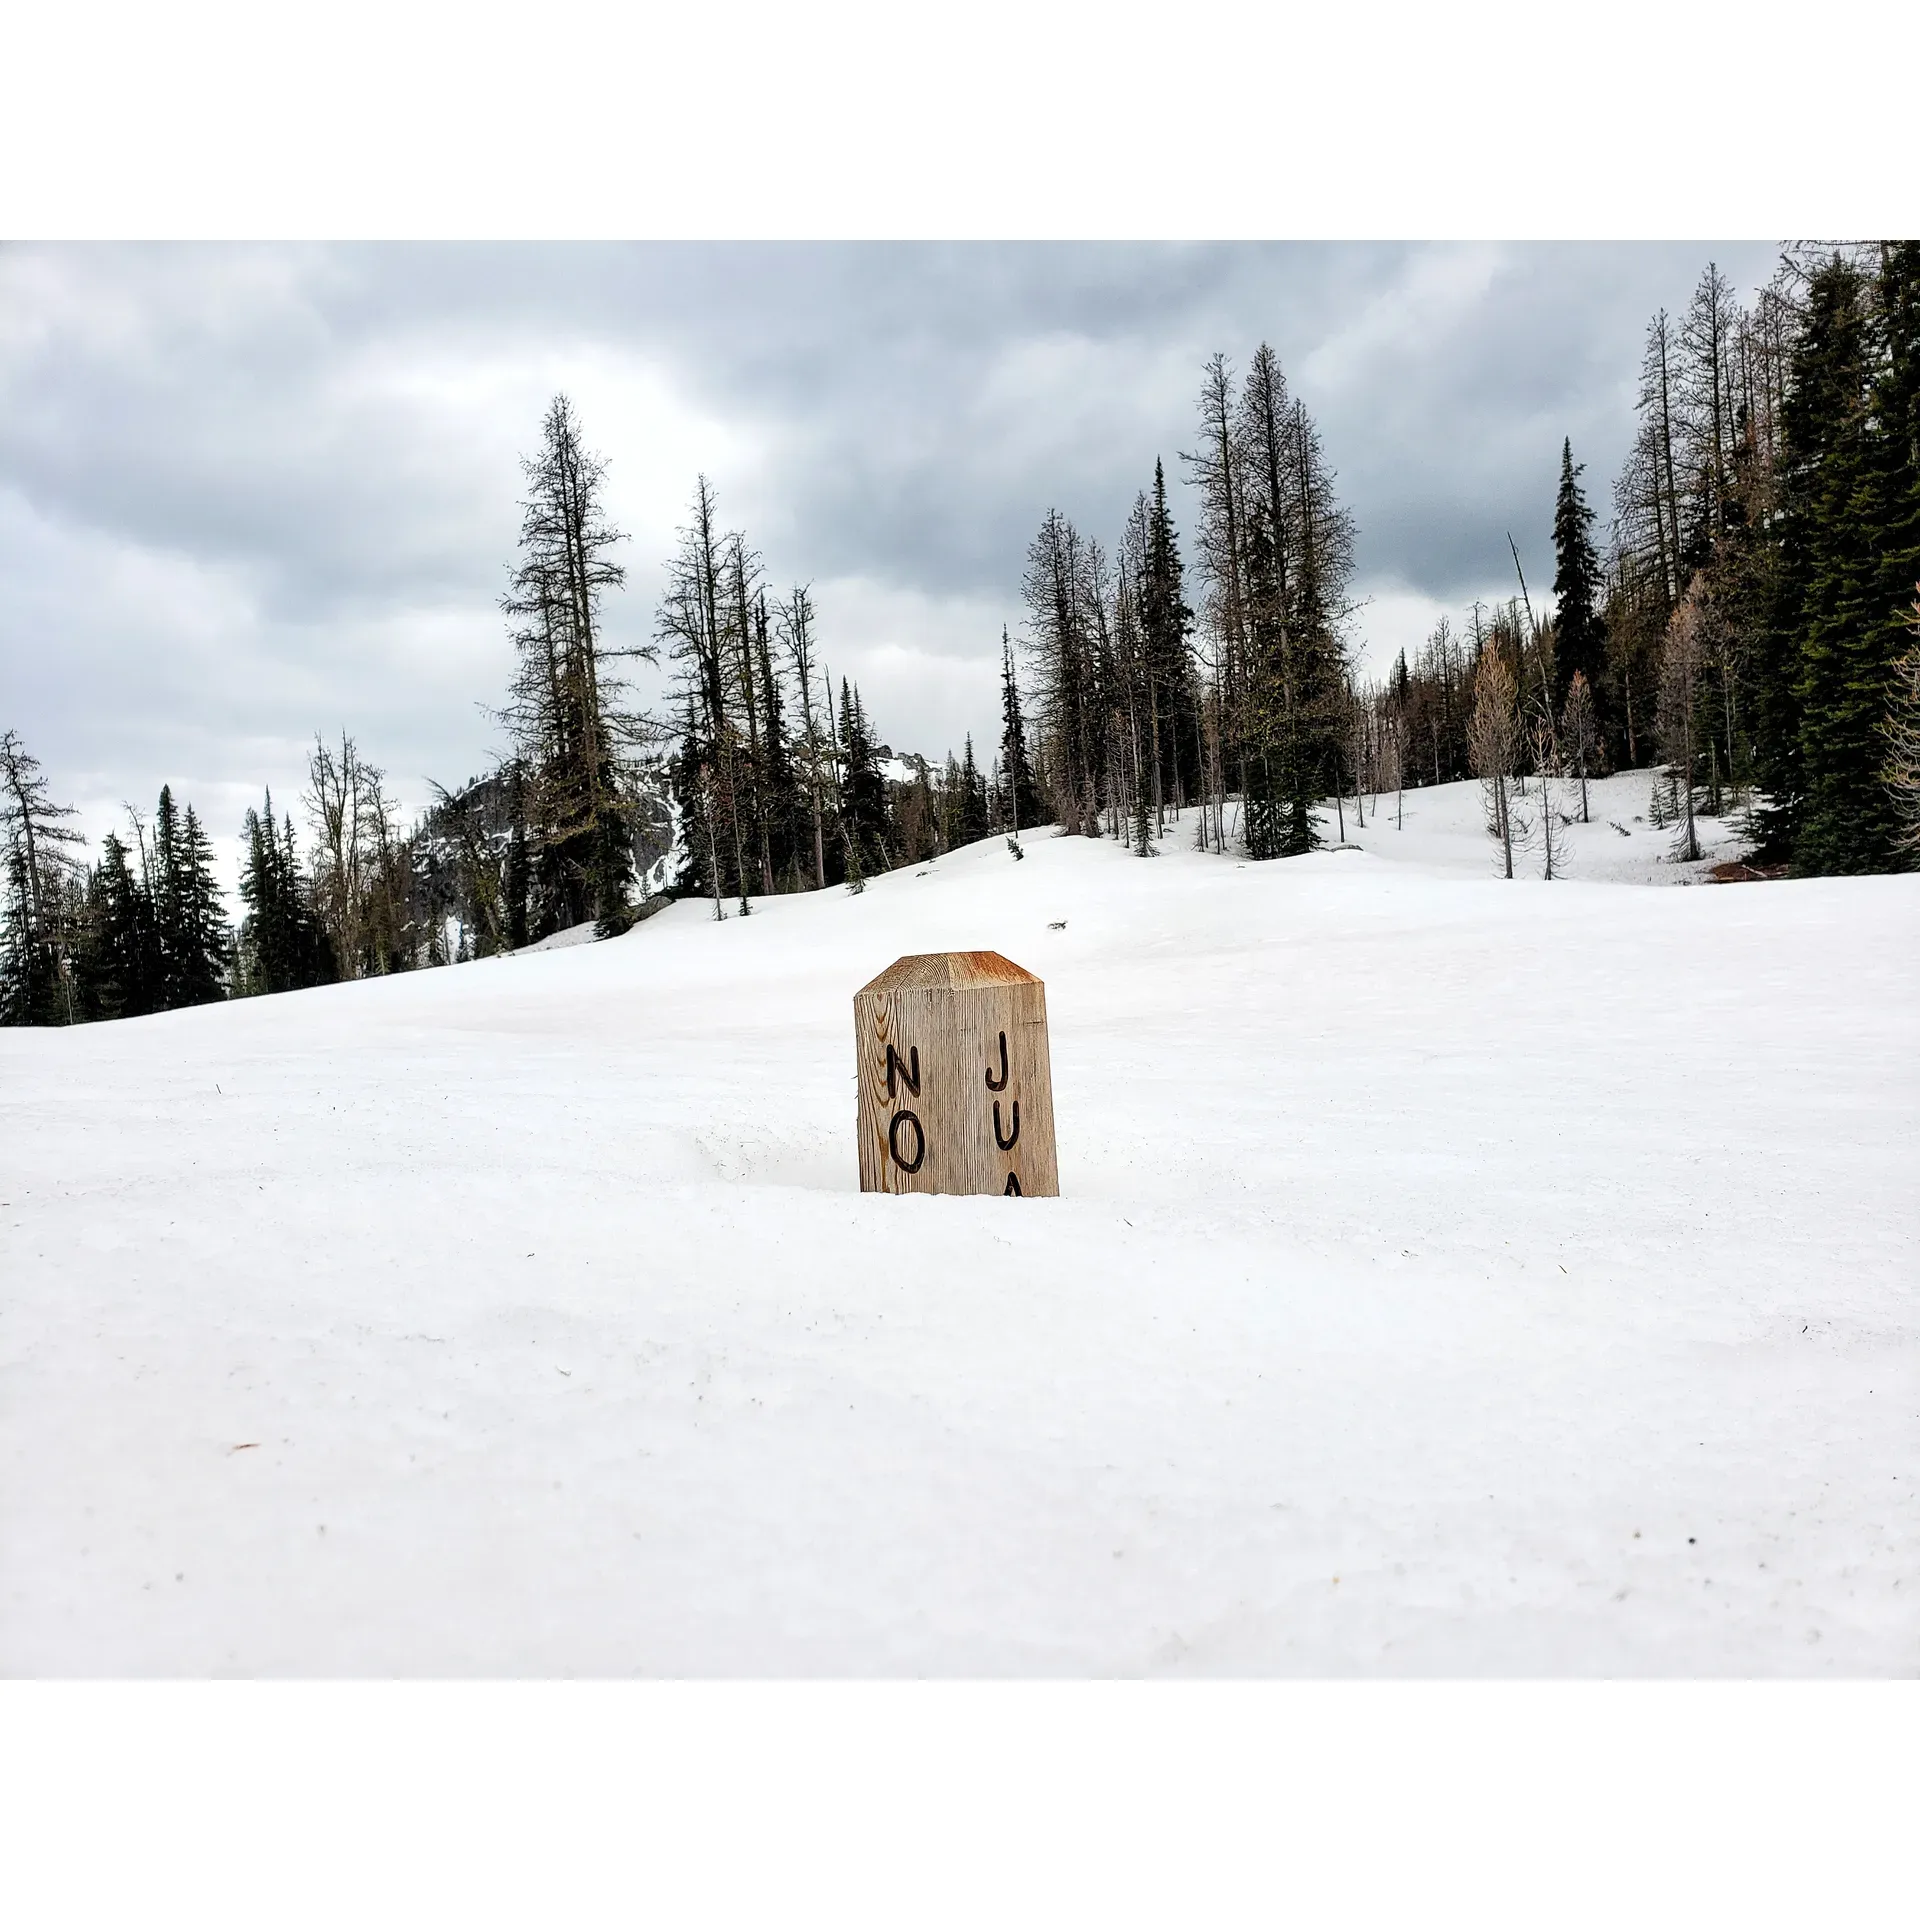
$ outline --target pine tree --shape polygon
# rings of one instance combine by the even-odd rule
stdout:
[[[1016,836],[1022,827],[1041,824],[1040,799],[1029,756],[1011,641],[1003,626],[1003,655],[1002,688],[1003,724],[1000,752],[1009,828]]]
[[[515,951],[529,943],[529,873],[524,781],[521,763],[516,758],[508,768],[508,846],[503,872],[503,907],[504,939],[507,952]]]
[[[840,811],[850,885],[857,876],[862,886],[866,877],[884,872],[890,864],[885,782],[877,762],[877,744],[868,726],[858,691],[842,678],[840,729],[842,764]]]
[[[698,702],[691,687],[685,693],[680,742],[670,767],[672,801],[677,813],[683,860],[677,886],[681,897],[711,897],[717,920],[726,918],[720,897],[722,856],[720,851],[711,752],[701,733]]]
[[[76,990],[85,1018],[108,1019],[141,1016],[158,1010],[161,1004],[161,958],[153,902],[127,860],[124,844],[111,831],[103,838],[101,859],[89,877],[85,940],[76,954]]]
[[[1585,678],[1590,701],[1604,661],[1604,633],[1598,608],[1602,573],[1591,535],[1593,516],[1577,482],[1584,469],[1571,461],[1570,438],[1563,441],[1562,467],[1554,517],[1556,624],[1556,705],[1563,707],[1576,677]],[[1605,721],[1595,706],[1596,723],[1603,726]]]
[[[42,872],[37,888],[24,846],[16,842],[6,847],[0,869],[0,1025],[31,1026],[66,1024],[76,1017],[67,982],[63,982],[58,949],[52,940],[42,936],[40,929],[49,923],[49,876]]]
[[[732,669],[730,631],[726,614],[730,537],[720,532],[715,495],[704,474],[697,477],[690,523],[681,529],[679,548],[667,568],[667,583],[657,613],[657,629],[680,673],[680,691],[687,704],[680,779],[684,803],[694,808],[706,843],[707,886],[718,904],[721,892],[745,894],[750,853],[751,770],[737,675]]]
[[[813,681],[815,669],[812,602],[809,588],[796,585],[774,613],[781,644],[799,687],[801,702],[801,747],[806,763],[807,804],[811,830],[813,885],[823,889],[827,883],[826,840],[826,782],[823,770],[823,733],[831,727],[832,700],[829,680],[825,715],[816,718]]]
[[[212,845],[190,804],[185,810],[174,844],[174,864],[170,887],[174,916],[169,956],[171,1005],[186,1007],[224,999],[232,947],[224,899],[214,871]]]
[[[652,660],[653,648],[610,649],[603,636],[600,607],[603,594],[624,584],[625,570],[609,556],[624,535],[609,522],[601,497],[606,463],[587,453],[570,402],[560,394],[543,420],[541,451],[521,464],[528,484],[517,565],[503,603],[521,661],[506,710],[524,772],[537,931],[543,935],[593,918],[604,933],[622,930],[629,920],[627,889],[632,876],[632,820],[619,766],[619,744],[635,724],[619,705],[621,687],[611,663],[623,654]]]
[[[1897,858],[1899,824],[1881,774],[1883,732],[1904,598],[1887,607],[1884,562],[1877,549],[1889,461],[1875,439],[1873,353],[1867,295],[1861,276],[1838,255],[1813,277],[1787,421],[1790,455],[1785,563],[1789,601],[1783,612],[1797,634],[1798,792],[1793,814],[1793,862],[1796,873],[1837,874],[1882,870]]]
[[[211,845],[190,806],[182,817],[167,786],[163,786],[155,816],[153,909],[159,958],[158,1005],[163,1009],[188,1007],[224,997],[229,939],[224,904],[213,870]]]
[[[1248,588],[1246,579],[1247,477],[1242,436],[1237,434],[1230,371],[1224,355],[1215,353],[1205,365],[1198,407],[1200,432],[1196,449],[1181,456],[1198,496],[1197,567],[1206,589],[1200,612],[1207,680],[1203,703],[1201,787],[1206,807],[1199,825],[1203,843],[1225,852],[1224,820],[1230,761],[1244,788],[1245,716],[1242,699],[1248,667]]]
[[[1195,754],[1199,731],[1189,639],[1195,616],[1185,602],[1184,565],[1167,500],[1163,463],[1156,458],[1152,500],[1135,503],[1139,523],[1138,586],[1157,830],[1164,832],[1164,808],[1181,805],[1199,790],[1200,771]]]
[[[26,750],[19,734],[10,728],[0,735],[0,846],[9,862],[6,910],[9,933],[5,960],[10,984],[0,987],[0,1021],[12,1024],[49,1024],[77,1017],[70,976],[72,936],[82,897],[75,885],[80,863],[72,849],[83,844],[83,836],[69,824],[77,809],[53,801],[39,761]]]
[[[1093,746],[1094,647],[1085,544],[1071,522],[1056,509],[1050,509],[1030,546],[1022,586],[1029,612],[1028,629],[1036,699],[1047,748],[1045,763],[1050,785],[1049,810],[1070,833],[1098,832],[1094,798],[1095,769]]]
[[[961,799],[959,822],[959,839],[961,843],[972,843],[985,837],[989,830],[986,786],[978,768],[970,733],[967,733],[960,769]]]
[[[776,667],[772,636],[773,624],[763,591],[755,606],[755,659],[760,678],[764,765],[765,804],[770,826],[771,861],[778,886],[802,891],[811,884],[810,805],[788,732],[785,699]]]
[[[185,968],[184,944],[185,884],[178,845],[179,821],[169,786],[162,785],[154,820],[153,895],[161,965],[160,1006],[168,1010],[184,1004],[180,984]]]
[[[1681,328],[1679,366],[1681,459],[1695,482],[1695,497],[1691,505],[1697,530],[1690,553],[1683,551],[1683,560],[1703,565],[1727,527],[1735,415],[1733,384],[1736,307],[1731,286],[1711,261],[1698,285]]]
[[[291,818],[276,825],[269,792],[265,799],[264,816],[249,808],[245,828],[246,854],[239,881],[240,896],[248,911],[240,929],[236,970],[237,991],[246,994],[272,993],[325,984],[339,977],[335,959],[307,895],[294,844]],[[437,919],[433,939],[443,963],[443,939]]]
[[[1885,775],[1902,828],[1902,850],[1910,855],[1920,855],[1920,586],[1916,586],[1916,598],[1905,620],[1911,644],[1896,662],[1894,692],[1886,728],[1888,751]]]

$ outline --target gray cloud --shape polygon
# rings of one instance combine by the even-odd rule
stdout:
[[[779,580],[815,580],[829,665],[861,679],[885,735],[931,752],[995,730],[998,626],[1015,618],[1024,543],[1049,505],[1109,541],[1159,455],[1176,483],[1203,360],[1217,348],[1241,364],[1265,338],[1317,419],[1359,529],[1360,633],[1374,662],[1419,639],[1434,612],[1507,590],[1509,529],[1542,591],[1560,439],[1570,434],[1599,508],[1632,431],[1632,387],[1644,322],[1658,305],[1679,309],[1710,256],[1742,286],[1766,277],[1771,246],[1353,245],[12,247],[0,255],[0,722],[19,726],[97,832],[122,799],[148,805],[163,778],[198,802],[223,840],[264,781],[291,792],[312,729],[350,727],[411,800],[486,763],[508,651],[495,604],[517,529],[518,467],[548,394],[565,386],[611,466],[612,508],[633,539],[615,630],[628,643],[649,637],[660,568],[696,471],[707,471]]]

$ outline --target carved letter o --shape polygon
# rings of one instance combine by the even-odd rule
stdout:
[[[917,1172],[922,1164],[925,1151],[924,1132],[916,1114],[910,1110],[902,1109],[894,1114],[889,1125],[889,1151],[894,1163],[908,1175]],[[901,1144],[901,1129],[910,1123],[915,1139],[911,1160],[903,1154]]]

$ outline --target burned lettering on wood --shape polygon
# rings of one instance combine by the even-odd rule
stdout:
[[[1037,1197],[1058,1195],[1044,984],[997,953],[974,952],[909,956],[886,970],[854,996],[858,1050],[859,1160],[863,1191]]]
[[[1009,1071],[1006,1034],[1003,1029],[998,1035],[1000,1071],[998,1080],[995,1079],[992,1067],[988,1067],[985,1078],[985,1084],[990,1091],[997,1092],[1004,1091],[1007,1086]]]
[[[894,1163],[905,1173],[912,1174],[919,1171],[925,1156],[925,1134],[917,1116],[912,1110],[902,1109],[893,1116],[888,1129],[889,1151]],[[903,1126],[911,1124],[915,1142],[911,1159],[901,1152],[900,1139]]]

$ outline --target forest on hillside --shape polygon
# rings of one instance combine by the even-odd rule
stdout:
[[[1773,281],[1744,305],[1710,262],[1681,320],[1657,313],[1647,329],[1632,450],[1612,488],[1613,518],[1603,540],[1569,441],[1563,439],[1552,521],[1556,566],[1548,609],[1536,609],[1514,548],[1514,594],[1443,620],[1374,684],[1355,674],[1348,643],[1354,534],[1312,421],[1264,345],[1237,386],[1217,356],[1201,383],[1195,449],[1181,456],[1198,513],[1191,561],[1182,564],[1158,469],[1109,557],[1059,513],[1048,514],[1031,548],[1025,584],[1042,808],[1071,832],[1114,831],[1148,854],[1173,812],[1197,806],[1197,841],[1256,860],[1308,851],[1380,791],[1478,778],[1506,873],[1530,812],[1550,874],[1556,786],[1627,768],[1660,767],[1655,823],[1673,826],[1677,859],[1698,858],[1697,817],[1735,815],[1765,871],[1810,876],[1908,870],[1920,847],[1920,242],[1787,248]],[[1511,535],[1489,529],[1489,548],[1510,549]]]
[[[1920,861],[1920,242],[1788,247],[1774,280],[1744,304],[1709,263],[1684,316],[1654,315],[1645,339],[1633,449],[1613,484],[1606,537],[1565,438],[1552,514],[1556,575],[1537,610],[1510,537],[1515,593],[1442,622],[1371,682],[1353,661],[1355,527],[1316,424],[1264,343],[1241,376],[1218,354],[1203,369],[1191,444],[1176,461],[1192,531],[1184,553],[1163,459],[1108,547],[1051,507],[1026,550],[1023,633],[1000,635],[1001,736],[982,753],[970,737],[938,767],[884,746],[851,679],[834,684],[810,587],[774,588],[746,535],[723,527],[713,486],[698,478],[644,648],[611,645],[602,605],[627,584],[597,458],[568,399],[556,396],[529,460],[519,548],[501,604],[515,651],[494,768],[435,798],[410,827],[353,736],[313,743],[303,793],[249,810],[241,827],[240,925],[230,923],[205,825],[167,789],[88,859],[73,817],[17,729],[0,735],[0,1024],[68,1024],[487,957],[581,926],[616,934],[668,898],[699,897],[723,920],[774,893],[846,886],[984,838],[1038,828],[1113,838],[1144,858],[1172,831],[1257,861],[1311,852],[1381,793],[1469,778],[1481,781],[1496,871],[1532,848],[1553,876],[1556,812],[1607,771],[1659,767],[1654,804],[1680,859],[1698,858],[1697,817],[1733,815],[1769,876],[1907,871]],[[672,669],[668,711],[644,713],[631,697],[631,659]]]

